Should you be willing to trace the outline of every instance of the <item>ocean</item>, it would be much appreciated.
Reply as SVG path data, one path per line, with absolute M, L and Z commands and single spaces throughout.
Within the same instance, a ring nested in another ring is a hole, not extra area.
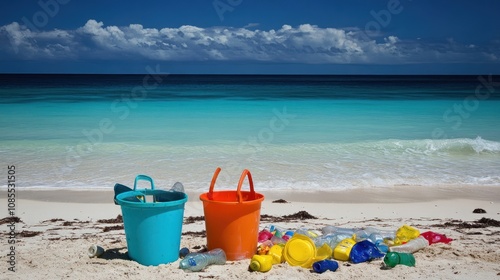
M 154 178 L 157 188 L 169 188 L 179 180 L 188 191 L 207 192 L 214 169 L 219 166 L 223 169 L 215 188 L 235 189 L 243 169 L 251 170 L 256 191 L 287 190 L 307 191 L 404 186 L 435 187 L 500 186 L 500 76 L 433 76 L 219 75 L 32 75 L 2 74 L 0 78 L 0 160 L 7 177 L 7 166 L 15 165 L 17 188 L 36 189 L 112 189 L 116 182 L 133 187 L 135 175 L 145 174 Z M 1 180 L 0 188 L 7 188 L 7 180 Z

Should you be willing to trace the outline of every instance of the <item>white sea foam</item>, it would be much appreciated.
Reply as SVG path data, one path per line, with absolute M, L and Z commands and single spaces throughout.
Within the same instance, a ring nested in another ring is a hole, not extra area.
M 143 144 L 104 143 L 96 146 L 87 155 L 72 158 L 71 152 L 55 143 L 45 142 L 43 146 L 26 143 L 10 143 L 8 149 L 1 154 L 17 165 L 20 186 L 37 188 L 79 188 L 83 189 L 112 188 L 116 182 L 131 186 L 136 175 L 147 174 L 154 178 L 158 187 L 168 188 L 177 181 L 181 181 L 189 191 L 206 191 L 216 166 L 224 168 L 217 184 L 219 188 L 235 188 L 242 170 L 246 168 L 252 172 L 256 186 L 264 190 L 332 190 L 377 187 L 389 187 L 402 184 L 431 186 L 454 185 L 469 185 L 500 186 L 500 143 L 478 137 L 474 139 L 412 140 L 400 140 L 396 139 L 347 143 L 265 145 L 252 151 L 240 151 L 238 142 L 215 145 L 172 145 L 156 142 Z

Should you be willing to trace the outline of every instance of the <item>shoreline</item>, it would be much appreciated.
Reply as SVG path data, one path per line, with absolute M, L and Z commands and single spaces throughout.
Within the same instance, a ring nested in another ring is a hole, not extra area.
M 265 198 L 261 206 L 261 214 L 288 215 L 302 211 L 306 211 L 321 219 L 339 219 L 345 222 L 352 220 L 381 219 L 403 219 L 410 223 L 412 219 L 429 218 L 472 220 L 479 216 L 473 213 L 473 209 L 480 208 L 486 210 L 485 217 L 499 219 L 500 215 L 500 197 L 497 188 L 491 187 L 457 188 L 433 188 L 400 186 L 392 188 L 357 189 L 353 190 L 330 192 L 308 192 L 286 191 L 262 192 Z M 121 214 L 121 207 L 113 202 L 114 193 L 110 190 L 93 191 L 89 190 L 16 190 L 16 214 L 27 224 L 35 224 L 42 221 L 58 218 L 69 220 L 77 219 L 84 220 L 109 219 Z M 188 200 L 185 206 L 184 216 L 203 216 L 203 202 L 199 200 L 200 193 L 188 192 Z M 0 200 L 7 201 L 7 192 L 3 190 L 0 194 Z M 283 200 L 288 203 L 275 203 L 276 200 Z
M 300 202 L 333 203 L 331 202 L 346 203 L 390 203 L 413 202 L 427 202 L 436 200 L 463 199 L 479 200 L 495 202 L 500 202 L 500 186 L 489 187 L 483 186 L 463 186 L 457 187 L 447 186 L 443 187 L 413 186 L 406 186 L 369 188 L 360 188 L 347 190 L 325 191 L 300 191 L 296 190 L 262 191 L 257 190 L 256 192 L 263 194 L 266 200 L 270 200 L 283 199 L 287 201 Z M 18 187 L 16 190 L 16 199 L 52 202 L 85 203 L 104 203 L 113 202 L 114 193 L 112 189 L 56 189 L 52 190 L 46 189 L 23 189 Z M 204 192 L 199 192 L 187 191 L 188 201 L 200 201 L 199 196 Z M 7 199 L 7 188 L 0 190 L 0 199 Z

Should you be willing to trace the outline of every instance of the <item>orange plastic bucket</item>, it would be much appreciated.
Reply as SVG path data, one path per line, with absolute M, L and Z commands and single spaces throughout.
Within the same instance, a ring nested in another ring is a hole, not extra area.
M 201 194 L 199 199 L 203 201 L 208 250 L 219 248 L 224 250 L 228 260 L 233 260 L 250 259 L 255 253 L 257 248 L 261 203 L 264 199 L 263 195 L 255 192 L 251 173 L 246 168 L 242 173 L 236 191 L 213 191 L 216 179 L 221 170 L 218 166 L 213 176 L 210 187 L 209 192 Z M 245 177 L 248 177 L 250 191 L 240 191 Z

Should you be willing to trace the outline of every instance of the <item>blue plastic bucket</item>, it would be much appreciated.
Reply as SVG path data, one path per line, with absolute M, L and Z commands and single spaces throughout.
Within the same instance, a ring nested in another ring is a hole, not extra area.
M 138 175 L 135 180 L 134 186 L 134 190 L 119 194 L 116 198 L 117 202 L 121 207 L 129 257 L 134 260 L 143 265 L 156 265 L 174 262 L 178 259 L 180 246 L 185 201 L 187 201 L 187 194 L 180 192 L 159 190 L 155 190 L 152 178 L 145 175 Z M 151 182 L 151 189 L 137 190 L 137 181 L 144 180 Z

